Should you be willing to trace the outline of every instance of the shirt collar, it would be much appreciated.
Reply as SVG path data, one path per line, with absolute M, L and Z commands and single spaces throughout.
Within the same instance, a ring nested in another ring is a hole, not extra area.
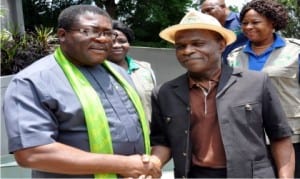
M 236 13 L 230 12 L 226 19 L 226 21 L 230 21 L 235 19 L 235 14 Z
M 275 33 L 274 34 L 274 41 L 270 48 L 273 49 L 279 48 L 285 46 L 286 44 L 283 38 L 279 35 Z M 250 53 L 252 52 L 253 54 L 253 50 L 251 48 L 251 43 L 249 39 L 246 43 L 246 45 L 243 51 L 246 52 Z
M 127 61 L 128 67 L 127 73 L 130 74 L 134 71 L 140 68 L 140 66 L 132 59 L 134 58 L 129 57 L 131 56 L 126 55 L 125 58 L 126 63 Z
M 198 82 L 193 79 L 189 76 L 189 88 L 193 88 L 195 86 L 199 87 L 200 86 L 207 89 L 208 87 L 208 83 L 209 81 L 214 83 L 218 83 L 220 78 L 221 73 L 221 69 L 220 69 L 216 71 L 209 80 Z

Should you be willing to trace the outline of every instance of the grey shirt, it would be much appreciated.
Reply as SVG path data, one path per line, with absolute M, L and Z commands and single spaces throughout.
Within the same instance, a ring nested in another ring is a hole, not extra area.
M 60 67 L 58 65 L 52 55 L 50 55 L 38 61 L 15 76 L 7 89 L 4 100 L 4 114 L 9 141 L 9 151 L 13 152 L 20 149 L 58 142 L 60 142 L 89 152 L 89 143 L 84 116 L 81 105 L 77 97 Z M 94 67 L 81 67 L 80 70 L 90 82 L 100 97 L 104 109 L 109 123 L 111 133 L 114 152 L 116 154 L 130 155 L 144 152 L 144 147 L 142 131 L 136 111 L 132 103 L 124 90 L 116 80 L 101 66 L 101 65 Z M 33 177 L 50 177 L 54 178 L 61 177 L 93 177 L 91 176 L 72 176 L 33 171 Z M 132 84 L 129 77 L 123 69 L 111 63 L 112 66 L 118 71 Z

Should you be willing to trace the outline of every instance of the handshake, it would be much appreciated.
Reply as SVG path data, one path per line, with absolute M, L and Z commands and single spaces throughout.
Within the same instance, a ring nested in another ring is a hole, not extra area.
M 145 154 L 141 154 L 143 155 L 136 155 L 126 156 L 127 160 L 126 162 L 126 166 L 120 167 L 120 169 L 123 168 L 122 171 L 124 168 L 124 171 L 117 172 L 123 177 L 126 178 L 136 178 L 143 179 L 160 178 L 162 174 L 161 170 L 162 166 L 162 164 L 159 158 L 153 155 L 150 156 Z

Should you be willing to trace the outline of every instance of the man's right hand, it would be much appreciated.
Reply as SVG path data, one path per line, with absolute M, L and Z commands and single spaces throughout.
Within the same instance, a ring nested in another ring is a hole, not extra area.
M 118 173 L 122 176 L 128 178 L 153 178 L 160 178 L 162 173 L 161 170 L 161 169 L 157 162 L 154 161 L 151 156 L 145 155 L 130 155 L 132 156 L 128 156 L 128 164 L 125 168 L 124 166 L 125 170 L 121 173 Z

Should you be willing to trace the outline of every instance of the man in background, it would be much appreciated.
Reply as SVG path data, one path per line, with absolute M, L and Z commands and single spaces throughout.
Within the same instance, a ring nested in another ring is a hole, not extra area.
M 235 42 L 228 46 L 226 48 L 222 54 L 222 59 L 223 63 L 227 64 L 227 60 L 226 59 L 229 53 L 234 49 L 245 44 L 247 40 L 247 39 L 244 35 L 241 30 L 239 18 L 239 13 L 233 12 L 227 7 L 224 0 L 205 0 L 201 6 L 201 12 L 207 14 L 208 14 L 214 17 L 220 22 L 222 26 L 228 29 L 233 31 L 237 35 L 237 39 Z

